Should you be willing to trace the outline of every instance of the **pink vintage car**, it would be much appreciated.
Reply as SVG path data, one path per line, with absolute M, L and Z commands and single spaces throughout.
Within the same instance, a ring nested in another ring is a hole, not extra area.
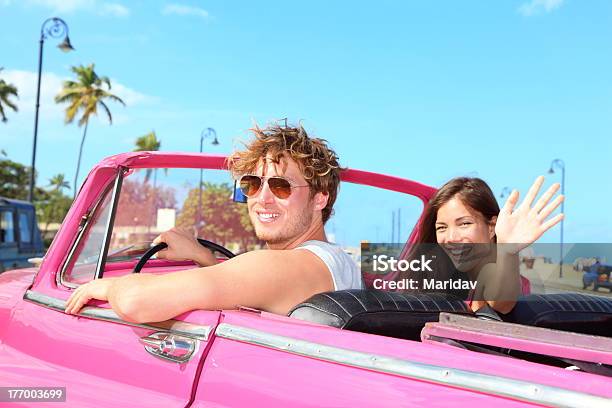
M 317 295 L 296 306 L 288 317 L 250 309 L 192 311 L 165 322 L 137 324 L 121 320 L 106 303 L 92 302 L 76 316 L 64 314 L 64 304 L 75 287 L 92 279 L 134 273 L 163 273 L 193 267 L 190 262 L 146 261 L 153 236 L 174 225 L 195 225 L 202 237 L 228 248 L 221 248 L 219 257 L 259 246 L 244 218 L 244 207 L 232 201 L 233 186 L 221 156 L 180 153 L 142 152 L 117 155 L 104 160 L 91 171 L 54 241 L 39 267 L 0 273 L 0 387 L 41 389 L 58 386 L 68 407 L 206 407 L 435 406 L 505 407 L 532 406 L 612 407 L 612 298 L 578 293 L 526 294 L 504 321 L 482 319 L 471 312 L 462 299 L 438 294 L 404 295 L 392 292 L 342 291 Z M 328 232 L 350 250 L 350 237 L 342 235 L 348 230 L 371 241 L 381 240 L 378 228 L 394 214 L 394 232 L 404 243 L 415 236 L 401 225 L 414 225 L 434 189 L 410 180 L 351 169 L 345 171 L 336 214 L 327 226 Z M 58 406 L 51 394 L 41 394 L 35 406 Z M 24 406 L 36 401 L 36 392 L 30 392 Z M 9 402 L 6 392 L 0 405 Z

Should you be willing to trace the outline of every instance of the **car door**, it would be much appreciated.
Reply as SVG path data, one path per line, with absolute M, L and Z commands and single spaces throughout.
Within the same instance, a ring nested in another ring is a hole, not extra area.
M 0 364 L 3 368 L 0 382 L 2 386 L 18 387 L 64 387 L 70 406 L 120 407 L 131 406 L 170 407 L 187 405 L 191 398 L 199 364 L 204 359 L 212 333 L 218 321 L 219 313 L 199 311 L 185 317 L 189 322 L 177 320 L 148 324 L 133 324 L 122 320 L 106 307 L 88 307 L 78 316 L 63 314 L 64 302 L 59 294 L 45 294 L 32 290 L 27 290 L 24 297 L 12 308 L 12 314 L 3 334 Z
M 65 303 L 75 287 L 96 277 L 99 256 L 103 256 L 103 243 L 112 213 L 110 206 L 112 194 L 107 191 L 85 218 L 63 267 L 56 273 L 43 263 L 33 286 L 36 270 L 32 269 L 10 272 L 0 275 L 0 386 L 15 387 L 65 387 L 66 402 L 71 406 L 113 407 L 140 406 L 162 407 L 187 406 L 192 397 L 199 371 L 221 313 L 214 311 L 194 311 L 169 321 L 145 324 L 136 324 L 120 319 L 105 302 L 90 302 L 77 316 L 64 313 Z M 130 272 L 131 268 L 118 262 L 106 265 L 104 272 L 116 276 Z M 167 271 L 172 269 L 152 268 Z

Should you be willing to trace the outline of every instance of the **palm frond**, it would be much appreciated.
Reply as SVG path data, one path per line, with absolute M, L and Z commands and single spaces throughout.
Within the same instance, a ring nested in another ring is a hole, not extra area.
M 102 101 L 99 101 L 100 106 L 102 106 L 102 107 L 106 113 L 109 120 L 109 123 L 112 124 L 112 116 L 110 110 L 106 104 Z

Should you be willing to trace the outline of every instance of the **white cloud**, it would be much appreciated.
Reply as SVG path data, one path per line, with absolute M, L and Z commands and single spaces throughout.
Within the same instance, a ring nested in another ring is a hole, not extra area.
M 201 8 L 184 5 L 180 4 L 172 3 L 165 6 L 162 10 L 162 14 L 167 15 L 192 16 L 194 16 L 206 19 L 209 17 L 209 13 L 205 10 Z
M 100 2 L 96 0 L 26 0 L 25 4 L 32 6 L 40 6 L 50 9 L 55 13 L 73 13 L 79 11 L 83 11 L 92 12 L 102 16 L 121 17 L 126 17 L 130 15 L 130 10 L 122 4 L 114 3 Z
M 560 7 L 563 4 L 564 0 L 532 0 L 529 2 L 524 3 L 519 6 L 518 11 L 522 16 L 529 17 L 545 13 L 549 13 Z
M 117 17 L 128 17 L 131 11 L 126 7 L 120 4 L 116 3 L 103 3 L 100 8 L 100 14 L 105 15 Z
M 112 87 L 111 92 L 119 97 L 126 103 L 127 107 L 131 107 L 137 105 L 154 104 L 159 102 L 159 98 L 154 96 L 147 95 L 139 92 L 124 85 L 111 78 L 111 83 Z
M 30 121 L 33 117 L 35 105 L 37 77 L 37 73 L 32 71 L 12 70 L 3 70 L 0 75 L 6 82 L 14 84 L 18 90 L 19 97 L 16 101 L 19 109 L 19 113 L 8 112 L 11 113 L 10 121 L 16 121 L 23 120 Z M 41 82 L 40 113 L 41 120 L 63 121 L 64 115 L 65 104 L 57 104 L 54 100 L 55 96 L 61 91 L 63 82 L 68 78 L 63 78 L 53 73 L 43 73 Z M 111 78 L 112 87 L 111 92 L 121 98 L 126 104 L 126 108 L 142 105 L 150 105 L 159 102 L 159 98 L 139 92 L 122 84 Z M 104 122 L 107 120 L 102 111 L 99 115 Z M 109 106 L 112 110 L 113 105 L 120 106 L 110 101 Z M 128 117 L 123 120 L 128 122 Z
M 26 3 L 30 5 L 40 6 L 45 7 L 51 9 L 55 12 L 62 13 L 70 13 L 74 12 L 78 10 L 87 9 L 92 9 L 95 5 L 95 0 L 27 0 Z
M 34 112 L 35 105 L 37 78 L 37 73 L 32 71 L 12 70 L 3 70 L 0 74 L 5 81 L 14 85 L 17 87 L 19 96 L 17 103 L 20 113 L 30 114 Z M 43 115 L 47 118 L 63 118 L 63 111 L 61 106 L 57 105 L 54 101 L 54 97 L 58 94 L 62 87 L 62 83 L 64 79 L 53 73 L 43 73 L 41 81 L 40 110 L 41 117 Z

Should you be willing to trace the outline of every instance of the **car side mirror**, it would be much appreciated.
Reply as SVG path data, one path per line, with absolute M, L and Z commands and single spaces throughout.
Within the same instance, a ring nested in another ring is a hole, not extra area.
M 232 196 L 234 202 L 242 203 L 246 203 L 247 202 L 247 198 L 239 187 L 236 180 L 235 182 L 234 180 L 233 198 Z

